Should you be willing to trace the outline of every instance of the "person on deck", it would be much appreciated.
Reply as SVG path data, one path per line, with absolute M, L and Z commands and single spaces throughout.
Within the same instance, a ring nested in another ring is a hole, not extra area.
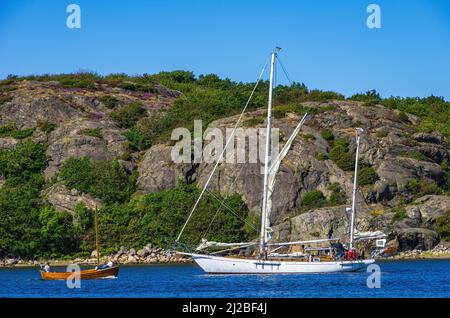
M 106 264 L 104 264 L 99 266 L 94 269 L 99 270 L 110 268 L 112 268 L 114 264 L 113 263 L 111 260 Z
M 339 259 L 339 261 L 342 257 L 343 252 L 344 248 L 341 242 L 339 240 L 336 245 L 337 255 L 337 259 Z
M 50 272 L 51 269 L 48 261 L 44 263 L 46 264 L 44 265 L 41 264 L 40 266 L 42 270 L 46 272 Z
M 348 260 L 348 249 L 346 245 L 344 243 L 343 248 L 343 254 L 342 252 L 343 258 L 344 260 Z

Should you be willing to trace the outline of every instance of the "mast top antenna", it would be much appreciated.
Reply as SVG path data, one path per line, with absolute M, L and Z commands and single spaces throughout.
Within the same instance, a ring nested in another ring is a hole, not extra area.
M 277 46 L 277 48 L 276 46 L 274 52 L 277 53 L 281 51 L 281 48 Z

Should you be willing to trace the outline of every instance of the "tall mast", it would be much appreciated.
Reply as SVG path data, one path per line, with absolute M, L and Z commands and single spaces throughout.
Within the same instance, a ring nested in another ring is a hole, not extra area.
M 96 244 L 96 249 L 97 261 L 97 265 L 99 265 L 99 243 L 98 226 L 98 216 L 97 205 L 95 208 L 95 226 Z
M 353 247 L 354 235 L 354 228 L 356 213 L 356 199 L 357 183 L 358 167 L 359 151 L 360 137 L 359 133 L 364 131 L 363 130 L 362 128 L 357 128 L 355 129 L 356 133 L 356 153 L 355 158 L 354 179 L 352 197 L 351 219 L 350 230 L 350 249 L 354 248 Z
M 281 48 L 276 47 L 271 57 L 271 64 L 269 86 L 268 108 L 267 115 L 266 141 L 265 146 L 264 178 L 263 191 L 263 197 L 261 219 L 260 244 L 260 255 L 265 256 L 267 249 L 267 226 L 269 226 L 266 219 L 267 213 L 266 208 L 267 210 L 268 185 L 269 161 L 270 144 L 271 130 L 271 123 L 272 101 L 273 85 L 275 62 L 276 56 L 280 49 Z

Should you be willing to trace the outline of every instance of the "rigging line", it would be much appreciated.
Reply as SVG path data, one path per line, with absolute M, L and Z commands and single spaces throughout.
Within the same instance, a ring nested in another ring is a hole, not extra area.
M 276 57 L 278 61 L 281 66 L 282 69 L 288 80 L 291 85 L 292 85 L 293 82 L 292 82 L 288 73 L 279 57 L 278 56 Z
M 209 231 L 218 214 L 222 209 L 223 206 L 221 204 L 218 209 L 217 209 L 215 214 L 208 226 L 207 230 L 202 234 L 201 238 L 205 238 Z
M 206 231 L 203 233 L 202 238 L 206 237 L 214 221 L 218 214 L 221 210 L 223 206 L 221 204 L 218 209 L 217 209 L 213 218 L 209 224 L 209 225 Z M 230 186 L 230 188 L 232 188 L 237 180 L 241 172 L 243 167 L 244 167 L 244 164 L 241 164 L 241 166 L 233 181 Z
M 177 237 L 176 241 L 178 241 L 183 233 L 185 228 L 192 216 L 192 215 L 199 203 L 212 178 L 212 177 L 220 162 L 229 143 L 234 137 L 235 132 L 255 92 L 257 87 L 261 80 L 268 64 L 268 60 L 267 60 L 261 71 L 261 72 L 249 97 L 234 127 L 234 128 L 217 160 L 215 165 L 202 190 L 195 204 L 181 230 Z
M 220 204 L 221 204 L 226 208 L 235 216 L 243 222 L 257 231 L 258 231 L 253 225 L 249 223 L 244 219 L 237 214 L 231 207 L 226 204 L 221 200 L 215 194 L 208 190 L 205 191 L 212 196 L 217 200 L 218 200 Z

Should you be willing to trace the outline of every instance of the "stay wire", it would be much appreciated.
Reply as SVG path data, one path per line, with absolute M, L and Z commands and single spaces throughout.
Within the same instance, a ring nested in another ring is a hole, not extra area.
M 223 156 L 225 149 L 227 149 L 228 145 L 232 138 L 234 138 L 234 134 L 252 98 L 265 72 L 266 68 L 268 64 L 268 61 L 266 61 L 265 65 L 264 65 L 252 91 L 235 125 L 232 133 L 229 137 L 221 153 L 218 158 L 214 167 L 204 186 L 187 219 L 177 237 L 175 241 L 179 241 L 183 233 L 185 228 L 190 220 L 204 193 L 206 191 L 210 181 Z
M 290 77 L 280 58 L 279 58 L 277 54 L 277 60 L 279 63 L 284 73 L 290 84 L 291 86 L 293 82 L 292 82 Z

